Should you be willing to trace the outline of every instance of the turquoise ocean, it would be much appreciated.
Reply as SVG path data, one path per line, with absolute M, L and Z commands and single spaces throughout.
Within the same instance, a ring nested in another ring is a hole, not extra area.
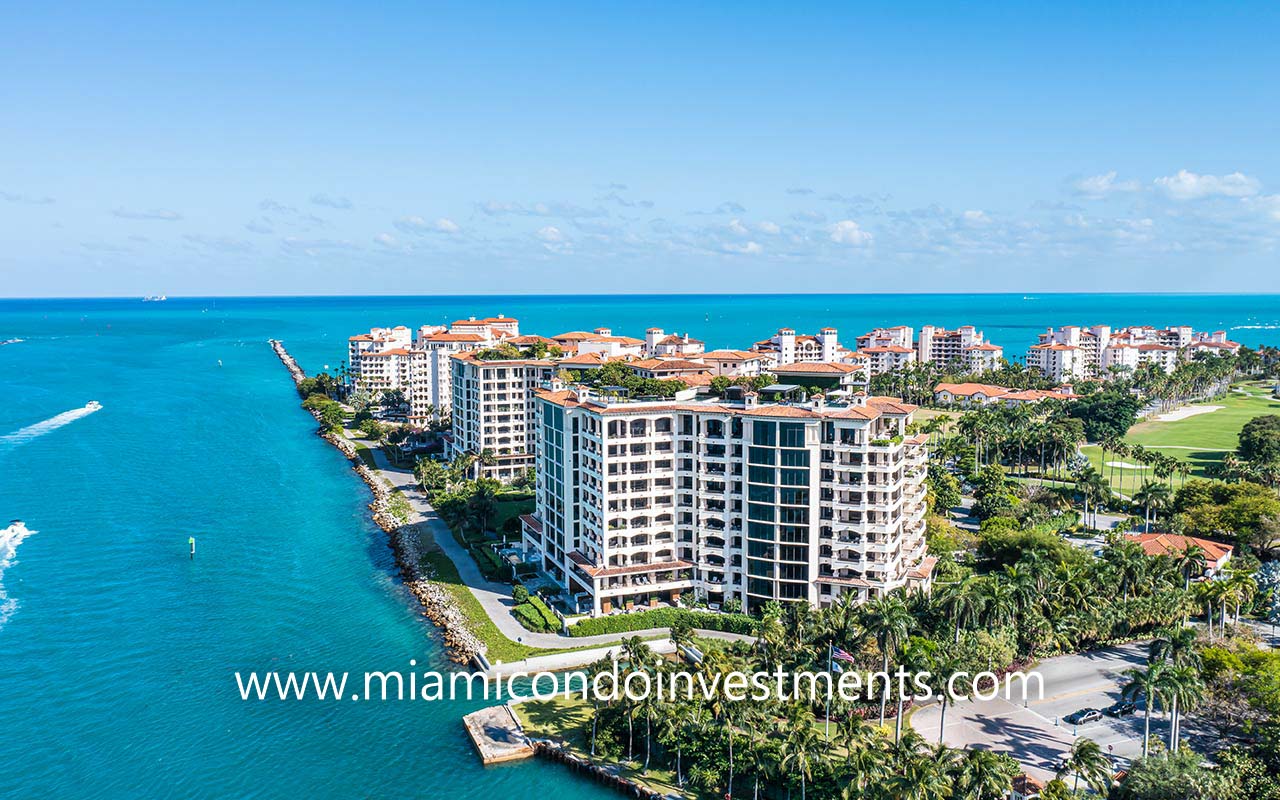
M 366 517 L 367 491 L 339 454 L 317 437 L 267 339 L 280 338 L 309 372 L 343 360 L 348 336 L 376 325 L 417 325 L 501 314 L 520 318 L 522 331 L 546 334 L 603 326 L 637 337 L 649 326 L 690 333 L 714 347 L 744 347 L 785 325 L 810 332 L 831 324 L 848 340 L 877 325 L 976 324 L 1012 355 L 1020 355 L 1044 326 L 1067 324 L 1189 324 L 1207 330 L 1224 329 L 1245 345 L 1280 344 L 1280 296 L 1190 295 L 897 295 L 327 298 L 0 301 L 0 340 L 23 340 L 0 348 L 0 526 L 20 517 L 35 534 L 0 543 L 0 798 L 265 797 L 602 798 L 614 795 L 543 762 L 482 769 L 458 719 L 480 703 L 241 702 L 233 676 L 236 671 L 280 669 L 352 671 L 445 667 L 442 649 L 395 574 L 384 536 Z M 76 412 L 93 399 L 104 405 L 95 413 Z M 197 537 L 197 557 L 188 559 L 188 536 Z

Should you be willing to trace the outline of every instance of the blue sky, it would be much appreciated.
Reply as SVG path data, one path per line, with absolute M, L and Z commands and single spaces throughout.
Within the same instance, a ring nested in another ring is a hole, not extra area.
M 685 3 L 609 4 L 196 4 L 21 3 L 4 6 L 0 78 L 0 295 L 254 294 L 781 291 L 1280 291 L 1280 47 L 1280 5 L 1259 3 L 906 4 Z

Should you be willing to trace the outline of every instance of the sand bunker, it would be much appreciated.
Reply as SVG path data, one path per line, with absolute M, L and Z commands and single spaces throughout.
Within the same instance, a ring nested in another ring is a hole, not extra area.
M 1108 461 L 1104 466 L 1129 470 L 1145 470 L 1150 468 L 1147 466 L 1118 461 Z
M 1187 406 L 1155 417 L 1155 421 L 1168 422 L 1176 421 L 1199 415 L 1223 409 L 1223 406 L 1207 405 L 1199 405 L 1197 406 Z

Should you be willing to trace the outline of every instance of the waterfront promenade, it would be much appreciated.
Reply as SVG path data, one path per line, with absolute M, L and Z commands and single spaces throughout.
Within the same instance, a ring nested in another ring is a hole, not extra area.
M 525 671 L 556 670 L 585 665 L 601 658 L 625 638 L 636 636 L 643 638 L 667 637 L 668 628 L 657 628 L 621 633 L 569 638 L 563 634 L 528 631 L 510 614 L 513 604 L 510 585 L 486 580 L 471 557 L 431 506 L 409 470 L 392 465 L 381 449 L 369 448 L 376 467 L 374 474 L 391 482 L 410 504 L 413 514 L 408 523 L 423 526 L 430 532 L 436 546 L 453 561 L 462 580 L 503 635 L 509 639 L 535 648 L 565 650 L 569 652 L 536 656 L 506 665 L 493 664 L 494 674 L 505 674 L 516 669 Z M 694 632 L 699 637 L 735 641 L 750 641 L 751 637 L 740 634 L 699 629 Z M 650 642 L 657 652 L 672 652 L 670 642 Z M 599 646 L 592 649 L 580 649 L 593 645 Z

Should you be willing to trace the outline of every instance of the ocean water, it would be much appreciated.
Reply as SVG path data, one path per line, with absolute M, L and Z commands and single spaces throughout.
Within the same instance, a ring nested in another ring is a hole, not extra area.
M 397 579 L 384 535 L 366 519 L 367 491 L 337 452 L 317 438 L 267 340 L 280 337 L 309 372 L 343 360 L 347 336 L 375 325 L 416 325 L 498 313 L 518 317 L 525 331 L 549 334 L 605 326 L 637 337 L 650 325 L 692 334 L 712 347 L 744 347 L 786 324 L 807 332 L 831 324 L 849 338 L 879 324 L 975 324 L 1015 354 L 1049 324 L 1191 324 L 1200 329 L 1227 329 L 1244 344 L 1280 343 L 1280 296 L 910 296 L 895 296 L 724 296 L 224 299 L 0 301 L 0 340 L 23 339 L 0 349 L 0 526 L 20 517 L 34 533 L 0 541 L 0 797 L 546 797 L 573 800 L 614 796 L 551 765 L 536 762 L 482 769 L 458 721 L 475 703 L 241 702 L 233 677 L 236 670 L 364 670 L 444 667 L 442 648 Z M 197 557 L 188 558 L 188 536 L 197 538 Z M 100 412 L 82 410 L 91 399 L 103 403 Z

